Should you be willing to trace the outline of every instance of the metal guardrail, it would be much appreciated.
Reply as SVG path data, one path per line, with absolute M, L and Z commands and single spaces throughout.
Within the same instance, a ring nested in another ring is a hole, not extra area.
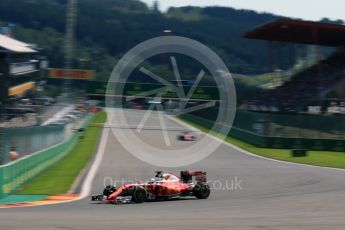
M 0 157 L 0 165 L 8 163 L 10 160 L 8 155 L 11 150 L 15 149 L 15 151 L 19 153 L 20 156 L 26 156 L 62 142 L 63 142 L 65 134 L 65 128 L 64 125 L 49 127 L 44 127 L 36 126 L 32 127 L 12 128 L 2 128 L 2 134 L 0 137 L 0 144 L 1 148 Z
M 228 135 L 244 141 L 257 146 L 261 147 L 289 149 L 298 149 L 303 148 L 311 150 L 337 151 L 344 152 L 345 150 L 345 143 L 343 135 L 335 136 L 332 138 L 317 137 L 291 136 L 272 136 L 268 134 L 270 133 L 265 131 L 265 127 L 260 127 L 255 133 L 253 130 L 249 130 L 241 128 L 235 125 L 232 128 Z M 193 115 L 188 114 L 180 117 L 193 123 L 197 124 L 210 129 L 213 125 L 220 126 L 223 124 L 215 124 L 213 121 Z M 249 127 L 253 125 L 248 123 Z
M 237 110 L 234 122 L 233 127 L 251 132 L 255 134 L 271 137 L 288 138 L 320 139 L 330 139 L 345 140 L 345 115 L 321 115 L 299 114 L 266 113 L 254 112 L 239 110 Z M 218 108 L 210 108 L 205 110 L 195 112 L 193 115 L 199 118 L 211 121 L 218 115 Z
M 45 170 L 49 168 L 58 162 L 69 153 L 78 142 L 79 139 L 82 134 L 79 132 L 77 132 L 68 139 L 63 142 L 52 147 L 36 153 L 22 158 L 14 162 L 1 166 L 0 167 L 0 199 L 6 196 L 15 191 L 22 185 L 29 180 L 33 178 Z M 81 127 L 81 128 L 85 128 L 89 123 L 93 116 L 89 116 Z

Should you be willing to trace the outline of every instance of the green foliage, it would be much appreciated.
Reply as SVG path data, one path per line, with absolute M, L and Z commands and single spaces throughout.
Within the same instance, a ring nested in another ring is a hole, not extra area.
M 260 14 L 253 11 L 236 10 L 231 8 L 214 7 L 202 8 L 192 7 L 172 8 L 166 13 L 157 13 L 154 9 L 150 9 L 142 2 L 131 0 L 85 0 L 79 1 L 76 34 L 77 49 L 73 66 L 82 66 L 86 68 L 95 68 L 99 79 L 106 80 L 117 60 L 126 52 L 134 46 L 143 41 L 163 34 L 163 30 L 168 29 L 172 30 L 174 35 L 190 37 L 201 42 L 215 50 L 227 64 L 231 72 L 243 73 L 248 74 L 267 72 L 266 46 L 262 42 L 252 41 L 242 38 L 243 33 L 257 25 L 274 19 L 276 16 L 268 14 Z M 63 67 L 64 40 L 66 5 L 67 0 L 23 0 L 19 1 L 7 0 L 0 0 L 0 20 L 17 24 L 15 35 L 18 39 L 36 44 L 43 49 L 43 54 L 49 58 L 52 67 Z
M 208 17 L 202 14 L 202 8 L 192 7 L 186 7 L 182 8 L 169 8 L 171 9 L 167 12 L 166 17 L 170 18 L 174 18 L 178 20 L 187 21 L 199 21 L 203 20 L 208 19 Z
M 59 96 L 62 92 L 62 91 L 61 87 L 56 86 L 52 85 L 45 85 L 42 93 L 42 96 L 47 96 L 55 98 L 55 97 Z

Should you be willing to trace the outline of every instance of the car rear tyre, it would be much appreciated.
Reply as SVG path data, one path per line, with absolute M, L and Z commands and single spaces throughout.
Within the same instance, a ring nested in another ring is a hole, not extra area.
M 194 190 L 194 194 L 197 199 L 207 199 L 209 196 L 211 191 L 210 186 L 206 183 L 199 183 L 195 186 Z
M 140 187 L 134 187 L 133 190 L 132 197 L 132 201 L 135 203 L 142 203 L 146 201 L 147 199 L 147 192 L 144 188 Z

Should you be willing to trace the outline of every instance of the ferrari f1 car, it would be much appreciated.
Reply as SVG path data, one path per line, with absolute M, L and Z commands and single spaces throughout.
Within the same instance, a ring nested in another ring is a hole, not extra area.
M 133 203 L 142 203 L 148 201 L 154 201 L 176 199 L 183 197 L 195 197 L 198 199 L 207 199 L 210 194 L 210 188 L 206 180 L 206 172 L 200 171 L 181 171 L 181 176 L 179 177 L 175 175 L 167 173 L 166 174 L 160 171 L 156 171 L 156 176 L 145 183 L 140 183 L 126 184 L 121 187 L 117 188 L 115 186 L 109 185 L 104 188 L 102 195 L 92 196 L 91 200 L 94 201 L 103 202 L 103 201 L 116 204 Z
M 183 132 L 183 133 L 177 136 L 177 139 L 181 141 L 195 141 L 196 139 L 196 137 L 192 134 L 189 132 Z

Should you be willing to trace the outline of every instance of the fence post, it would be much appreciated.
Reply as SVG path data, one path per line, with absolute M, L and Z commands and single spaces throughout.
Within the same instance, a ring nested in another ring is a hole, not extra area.
M 3 171 L 3 167 L 0 167 L 0 198 L 1 200 L 4 196 L 5 198 L 4 189 L 4 182 Z
M 4 155 L 5 157 L 4 153 L 5 154 L 4 148 L 3 144 L 4 146 L 4 132 L 3 128 L 0 128 L 0 164 L 1 166 L 4 162 Z

